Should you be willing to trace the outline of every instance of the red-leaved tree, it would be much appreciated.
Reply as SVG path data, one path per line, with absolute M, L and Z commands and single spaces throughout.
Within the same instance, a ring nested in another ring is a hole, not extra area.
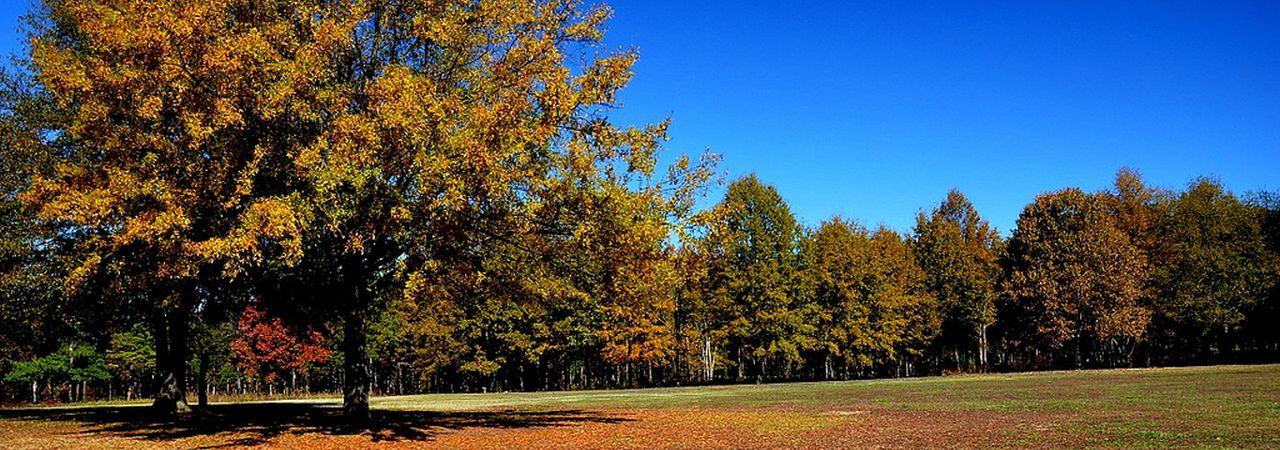
M 323 334 L 312 329 L 298 330 L 285 325 L 278 317 L 271 317 L 251 305 L 243 313 L 237 323 L 237 334 L 231 343 L 235 365 L 248 376 L 257 377 L 268 383 L 273 383 L 285 374 L 305 373 L 309 364 L 327 362 L 331 355 L 331 350 L 326 346 Z

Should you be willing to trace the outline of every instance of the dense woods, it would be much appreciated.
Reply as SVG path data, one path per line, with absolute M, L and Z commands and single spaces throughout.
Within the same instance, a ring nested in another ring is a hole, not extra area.
M 1006 236 L 987 223 L 959 190 L 945 193 L 906 231 L 835 217 L 817 224 L 800 223 L 776 188 L 750 174 L 733 180 L 712 208 L 694 207 L 719 176 L 716 156 L 664 154 L 666 122 L 626 127 L 608 119 L 638 55 L 601 45 L 608 9 L 568 0 L 374 1 L 351 0 L 118 2 L 45 0 L 29 18 L 30 49 L 21 65 L 4 73 L 0 107 L 0 372 L 7 402 L 63 402 L 110 398 L 151 398 L 161 412 L 180 412 L 212 395 L 262 395 L 342 392 L 348 417 L 367 421 L 369 393 L 472 392 L 912 376 L 942 373 L 1277 360 L 1280 345 L 1280 195 L 1233 192 L 1209 177 L 1176 189 L 1148 186 L 1134 170 L 1121 169 L 1112 188 L 1093 193 L 1070 187 L 1035 197 Z

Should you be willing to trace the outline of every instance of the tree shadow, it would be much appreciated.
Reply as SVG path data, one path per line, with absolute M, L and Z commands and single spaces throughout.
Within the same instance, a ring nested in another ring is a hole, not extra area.
M 581 410 L 448 412 L 372 410 L 373 420 L 369 425 L 351 426 L 342 419 L 340 407 L 332 403 L 310 402 L 261 402 L 211 405 L 190 414 L 177 417 L 157 414 L 145 406 L 0 409 L 0 419 L 40 421 L 68 421 L 82 424 L 87 428 L 82 432 L 89 436 L 103 435 L 137 438 L 160 442 L 203 436 L 224 437 L 231 441 L 213 447 L 252 445 L 266 443 L 283 434 L 368 435 L 375 441 L 428 441 L 441 432 L 474 428 L 504 429 L 571 426 L 590 423 L 622 423 L 634 420 Z

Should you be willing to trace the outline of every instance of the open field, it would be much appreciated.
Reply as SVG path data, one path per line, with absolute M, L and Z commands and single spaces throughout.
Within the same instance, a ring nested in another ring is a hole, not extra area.
M 370 430 L 348 430 L 338 425 L 338 400 L 307 400 L 213 405 L 210 412 L 175 422 L 151 418 L 138 405 L 0 410 L 0 446 L 7 448 L 66 448 L 70 447 L 167 448 L 264 446 L 282 448 L 501 448 L 513 446 L 541 448 L 588 447 L 632 448 L 851 447 L 1200 447 L 1205 448 L 1280 447 L 1280 365 L 1268 365 L 984 375 L 921 379 L 572 392 L 492 394 L 450 394 L 375 398 L 373 402 L 377 424 Z

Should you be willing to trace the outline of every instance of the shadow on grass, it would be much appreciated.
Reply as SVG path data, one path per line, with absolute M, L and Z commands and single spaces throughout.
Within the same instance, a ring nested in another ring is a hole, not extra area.
M 180 417 L 157 415 L 144 406 L 0 409 L 0 419 L 40 421 L 68 421 L 83 424 L 86 428 L 83 432 L 88 438 L 97 435 L 139 438 L 159 442 L 204 436 L 229 440 L 213 447 L 251 445 L 265 443 L 283 434 L 369 435 L 374 441 L 430 440 L 440 432 L 468 429 L 507 429 L 567 426 L 591 423 L 621 423 L 633 420 L 580 410 L 545 411 L 440 412 L 374 410 L 372 424 L 355 427 L 346 424 L 342 419 L 340 407 L 330 404 L 300 402 L 296 403 L 247 403 L 212 405 Z

